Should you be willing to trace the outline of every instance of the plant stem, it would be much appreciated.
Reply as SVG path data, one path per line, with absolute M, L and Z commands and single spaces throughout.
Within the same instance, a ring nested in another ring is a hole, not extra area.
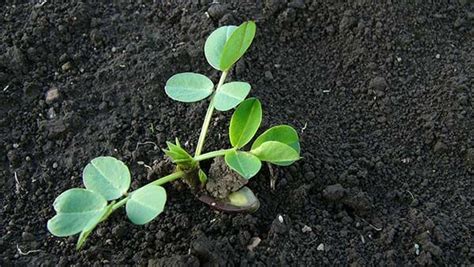
M 205 139 L 209 126 L 212 116 L 214 109 L 214 95 L 213 95 L 209 104 L 205 117 L 201 130 L 196 149 L 195 153 L 195 157 L 199 156 L 201 153 L 204 145 Z M 220 79 L 216 88 L 216 92 L 222 86 L 227 76 L 228 72 L 228 70 L 222 72 Z
M 182 171 L 178 171 L 173 173 L 156 180 L 147 184 L 147 185 L 144 186 L 153 185 L 154 185 L 158 186 L 166 183 L 171 182 L 179 178 L 183 177 L 185 173 Z
M 142 188 L 149 185 L 156 185 L 156 186 L 164 184 L 175 180 L 182 177 L 185 173 L 183 171 L 179 171 L 163 177 L 145 185 L 146 186 L 140 187 Z M 121 207 L 126 204 L 130 197 L 133 192 L 131 192 L 127 196 L 116 203 L 112 204 L 111 202 L 111 207 L 107 212 L 102 218 L 101 221 L 103 221 L 107 219 L 115 210 Z
M 235 150 L 235 148 L 232 148 L 228 149 L 223 149 L 206 153 L 198 156 L 195 156 L 194 159 L 196 161 L 200 161 L 213 158 L 220 156 L 222 156 L 226 154 L 226 153 L 230 151 Z
M 113 205 L 111 209 L 111 212 L 115 211 L 117 209 L 122 206 L 128 201 L 130 197 L 128 196 L 122 199 L 118 202 L 114 204 Z

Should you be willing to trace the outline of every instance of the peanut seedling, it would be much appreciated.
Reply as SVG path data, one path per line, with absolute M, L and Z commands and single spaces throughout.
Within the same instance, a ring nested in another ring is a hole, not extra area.
M 207 180 L 207 175 L 200 167 L 199 162 L 217 157 L 224 157 L 227 165 L 245 179 L 253 178 L 262 168 L 262 161 L 281 166 L 288 166 L 300 158 L 300 149 L 298 133 L 291 127 L 284 124 L 270 128 L 255 139 L 248 151 L 242 150 L 256 135 L 262 120 L 262 106 L 257 98 L 246 98 L 251 88 L 250 84 L 239 81 L 225 82 L 227 75 L 232 67 L 245 53 L 254 39 L 256 28 L 255 23 L 250 21 L 237 26 L 224 26 L 217 29 L 206 40 L 204 48 L 206 59 L 212 67 L 222 72 L 217 86 L 208 78 L 202 74 L 186 72 L 173 75 L 165 84 L 165 92 L 172 99 L 187 103 L 199 101 L 208 98 L 210 102 L 203 122 L 195 152 L 193 156 L 181 146 L 177 138 L 174 143 L 168 142 L 164 152 L 176 166 L 175 171 L 130 193 L 131 176 L 128 167 L 122 162 L 112 157 L 99 157 L 92 160 L 83 170 L 83 181 L 85 188 L 75 188 L 65 191 L 56 198 L 53 205 L 56 215 L 48 221 L 47 227 L 52 234 L 60 237 L 80 234 L 76 248 L 80 249 L 89 235 L 98 224 L 106 219 L 118 208 L 125 206 L 126 213 L 131 222 L 139 225 L 148 223 L 163 211 L 167 198 L 167 193 L 162 185 L 181 178 L 187 181 L 193 188 L 200 184 L 201 191 Z M 231 118 L 229 130 L 231 148 L 202 153 L 209 126 L 214 110 L 226 111 L 236 108 Z M 254 211 L 257 207 L 258 200 L 248 187 L 244 186 L 238 190 L 229 194 L 226 199 L 216 200 L 204 194 L 205 201 L 222 210 Z

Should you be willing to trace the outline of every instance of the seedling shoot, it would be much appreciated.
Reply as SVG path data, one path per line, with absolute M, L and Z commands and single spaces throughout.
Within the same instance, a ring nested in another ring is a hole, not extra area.
M 163 150 L 175 165 L 175 171 L 136 190 L 130 192 L 131 175 L 127 166 L 121 161 L 113 157 L 105 156 L 95 158 L 83 169 L 82 180 L 85 188 L 74 188 L 67 190 L 58 196 L 52 205 L 57 214 L 47 222 L 47 228 L 54 236 L 63 237 L 79 234 L 76 249 L 81 248 L 96 226 L 110 216 L 115 210 L 124 207 L 128 218 L 133 223 L 139 225 L 146 224 L 162 213 L 166 205 L 167 193 L 163 185 L 179 179 L 191 180 L 202 191 L 207 181 L 207 175 L 201 167 L 199 162 L 223 156 L 229 168 L 247 180 L 257 175 L 262 167 L 262 161 L 281 166 L 287 166 L 300 159 L 300 149 L 298 133 L 290 126 L 286 125 L 275 126 L 265 131 L 251 142 L 258 131 L 262 120 L 262 104 L 257 98 L 247 98 L 252 86 L 244 81 L 226 81 L 229 72 L 235 63 L 246 53 L 255 36 L 256 26 L 254 22 L 249 21 L 237 26 L 223 26 L 211 33 L 204 44 L 204 54 L 209 64 L 215 69 L 221 71 L 221 76 L 217 84 L 203 74 L 188 72 L 178 73 L 169 78 L 165 86 L 165 93 L 172 99 L 180 102 L 189 103 L 205 100 L 209 102 L 194 154 L 184 149 L 177 138 L 172 142 L 167 142 L 167 148 Z M 201 192 L 200 200 L 225 211 L 254 211 L 260 203 L 250 188 L 243 186 L 238 190 L 229 194 L 225 199 L 215 199 Z M 231 147 L 205 152 L 204 147 L 206 137 L 214 111 L 224 112 L 235 109 L 231 118 L 229 128 L 229 136 Z M 247 145 L 251 146 L 249 150 L 244 149 Z

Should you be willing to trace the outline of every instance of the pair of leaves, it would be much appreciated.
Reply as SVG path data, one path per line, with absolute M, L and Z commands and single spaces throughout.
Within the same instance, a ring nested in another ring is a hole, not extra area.
M 254 38 L 256 30 L 256 24 L 252 21 L 242 23 L 239 27 L 233 26 L 224 26 L 217 29 L 207 38 L 204 48 L 205 56 L 209 64 L 217 70 L 226 71 L 236 62 L 242 57 L 250 46 Z
M 285 125 L 275 126 L 266 131 L 257 138 L 252 145 L 250 153 L 236 150 L 244 146 L 253 138 L 259 127 L 262 119 L 262 111 L 261 104 L 258 99 L 250 98 L 240 104 L 231 118 L 229 135 L 231 144 L 235 149 L 225 154 L 225 160 L 229 167 L 238 173 L 246 179 L 250 178 L 257 174 L 261 167 L 261 160 L 282 166 L 287 166 L 299 159 L 300 148 L 298 134 L 292 127 Z
M 57 214 L 47 222 L 47 229 L 55 236 L 68 236 L 81 233 L 80 237 L 77 244 L 77 248 L 80 248 L 90 233 L 103 218 L 107 216 L 113 205 L 107 205 L 107 200 L 114 200 L 120 198 L 128 191 L 131 181 L 130 173 L 127 166 L 122 162 L 112 157 L 99 157 L 92 160 L 83 170 L 83 183 L 87 189 L 77 188 L 70 189 L 64 192 L 54 200 L 53 206 Z
M 250 152 L 240 151 L 231 151 L 225 154 L 225 161 L 230 168 L 240 174 L 244 179 L 249 179 L 257 174 L 260 170 L 262 165 L 261 161 L 269 162 L 270 163 L 281 166 L 287 166 L 292 164 L 292 163 L 300 158 L 299 153 L 290 146 L 278 141 L 267 141 Z
M 64 192 L 55 199 L 53 206 L 57 214 L 47 222 L 47 229 L 55 236 L 68 236 L 81 233 L 77 246 L 79 248 L 93 229 L 112 212 L 114 201 L 108 205 L 107 200 L 116 200 L 125 194 L 128 190 L 131 182 L 130 173 L 127 166 L 122 162 L 112 157 L 99 157 L 92 160 L 83 170 L 83 182 L 87 189 L 79 188 L 70 189 Z M 147 186 L 134 192 L 128 197 L 126 210 L 128 216 L 133 223 L 139 224 L 143 224 L 148 222 L 161 213 L 166 202 L 166 193 L 162 187 L 154 186 Z
M 255 35 L 256 27 L 253 21 L 242 23 L 239 27 L 233 26 L 224 26 L 217 29 L 210 35 L 206 41 L 204 49 L 206 58 L 211 65 L 215 68 L 222 71 L 227 71 L 236 61 L 242 57 L 249 47 Z M 174 75 L 168 80 L 165 86 L 165 92 L 171 98 L 177 101 L 189 103 L 203 100 L 213 93 L 214 84 L 209 78 L 199 73 L 186 72 Z M 216 92 L 215 99 L 215 106 L 217 110 L 224 111 L 232 109 L 245 99 L 250 90 L 250 84 L 242 82 L 231 82 L 220 86 Z
M 229 134 L 231 145 L 235 148 L 240 148 L 246 145 L 254 136 L 256 132 L 257 132 L 262 120 L 262 109 L 260 101 L 255 98 L 249 98 L 240 104 L 234 113 L 230 121 Z M 295 129 L 287 125 L 278 125 L 280 126 L 275 126 L 269 129 L 256 138 L 252 145 L 251 150 L 258 154 L 262 154 L 262 148 L 258 149 L 265 143 L 274 141 L 289 147 L 298 154 L 300 153 L 299 137 Z M 271 143 L 264 146 L 265 147 L 280 146 Z
M 185 73 L 180 73 L 172 76 L 167 82 L 165 87 L 165 91 L 168 96 L 174 100 L 187 103 L 199 101 L 206 98 L 212 94 L 214 86 L 211 80 L 202 74 L 187 72 Z M 243 100 L 246 98 L 251 88 L 250 84 L 243 82 L 229 82 L 219 87 L 214 97 L 215 108 L 220 111 L 226 111 L 231 109 L 238 105 Z

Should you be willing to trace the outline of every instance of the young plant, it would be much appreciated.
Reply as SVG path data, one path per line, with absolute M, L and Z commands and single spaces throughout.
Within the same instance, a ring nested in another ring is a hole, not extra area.
M 212 67 L 222 72 L 217 86 L 207 77 L 199 73 L 186 72 L 173 75 L 166 83 L 165 92 L 172 99 L 187 103 L 194 102 L 209 98 L 209 104 L 195 151 L 194 157 L 182 147 L 176 137 L 175 143 L 167 142 L 167 149 L 163 150 L 176 166 L 175 171 L 134 191 L 129 192 L 131 176 L 126 164 L 112 157 L 99 157 L 92 160 L 83 170 L 83 181 L 85 188 L 75 188 L 67 190 L 58 196 L 53 204 L 56 215 L 48 221 L 47 228 L 54 235 L 60 237 L 80 234 L 77 244 L 77 249 L 81 248 L 89 235 L 98 224 L 106 219 L 118 208 L 125 206 L 126 213 L 131 222 L 139 225 L 148 223 L 163 211 L 167 198 L 166 190 L 161 185 L 181 178 L 187 182 L 198 199 L 218 209 L 226 211 L 255 211 L 259 205 L 258 199 L 248 187 L 244 186 L 222 199 L 210 197 L 204 186 L 207 181 L 207 175 L 200 167 L 200 162 L 218 157 L 224 157 L 225 163 L 245 180 L 252 178 L 261 170 L 262 161 L 281 166 L 288 166 L 300 158 L 300 149 L 298 133 L 288 125 L 275 126 L 267 130 L 255 139 L 248 151 L 242 150 L 256 135 L 262 120 L 262 106 L 257 98 L 246 98 L 252 88 L 248 83 L 240 81 L 225 82 L 227 75 L 232 67 L 245 53 L 254 39 L 256 27 L 254 22 L 250 21 L 237 26 L 223 26 L 212 32 L 205 43 L 204 50 L 206 59 Z M 236 108 L 231 118 L 229 129 L 230 148 L 202 153 L 209 126 L 214 110 L 226 111 Z

